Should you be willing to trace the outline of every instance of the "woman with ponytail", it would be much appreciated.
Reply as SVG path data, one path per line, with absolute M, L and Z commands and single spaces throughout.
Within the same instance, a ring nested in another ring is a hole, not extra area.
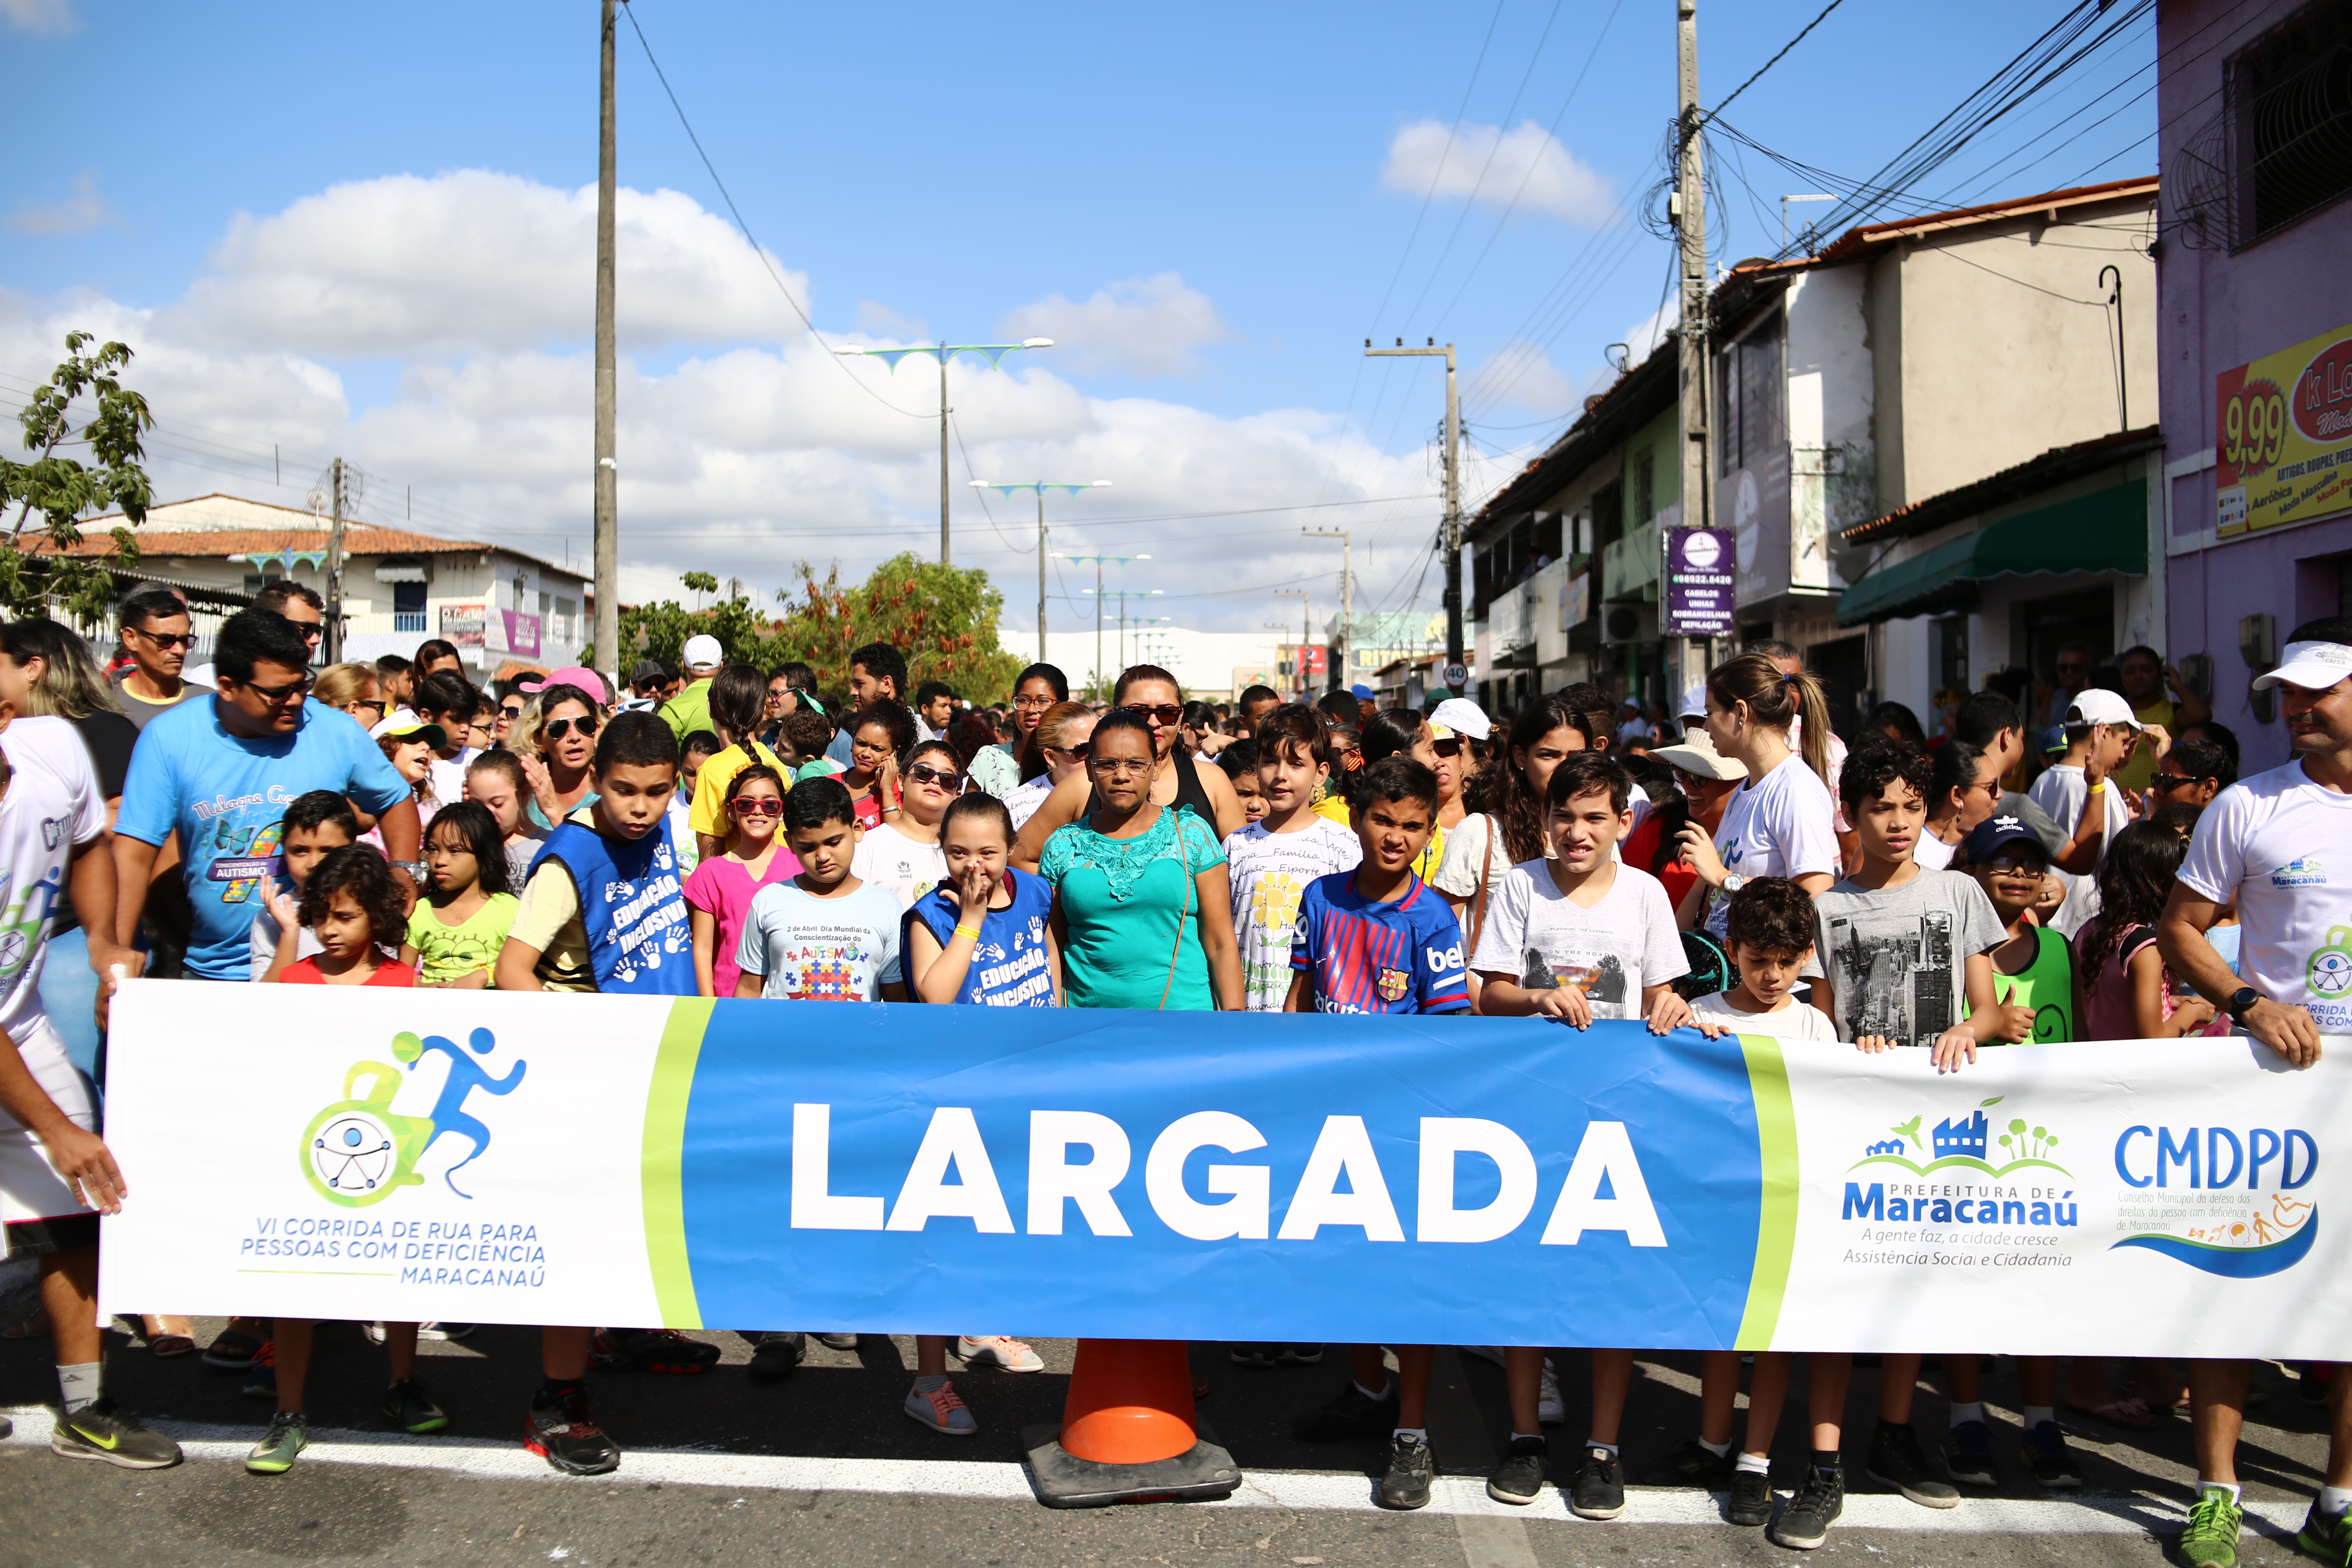
M 1684 859 L 1711 890 L 1705 929 L 1722 941 L 1730 897 L 1754 877 L 1773 876 L 1793 879 L 1809 896 L 1823 892 L 1834 882 L 1841 865 L 1835 805 L 1828 787 L 1827 710 L 1821 685 L 1801 668 L 1786 673 L 1765 654 L 1750 652 L 1714 668 L 1706 680 L 1706 730 L 1717 753 L 1744 766 L 1748 781 L 1735 791 L 1713 836 L 1695 822 L 1682 830 Z M 1801 727 L 1802 755 L 1791 749 L 1790 731 L 1801 712 L 1812 721 Z

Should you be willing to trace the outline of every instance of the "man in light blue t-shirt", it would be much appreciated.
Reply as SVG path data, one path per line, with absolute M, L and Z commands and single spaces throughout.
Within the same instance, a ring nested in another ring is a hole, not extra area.
M 135 937 L 160 847 L 177 831 L 193 921 L 185 964 L 191 978 L 249 980 L 249 931 L 267 879 L 276 869 L 278 826 L 288 804 L 309 790 L 331 790 L 376 817 L 396 876 L 415 879 L 420 832 L 414 794 L 363 729 L 347 716 L 309 699 L 308 645 L 299 626 L 270 611 L 250 609 L 231 618 L 221 630 L 215 658 L 217 697 L 182 704 L 150 721 L 133 752 L 116 826 L 121 935 Z

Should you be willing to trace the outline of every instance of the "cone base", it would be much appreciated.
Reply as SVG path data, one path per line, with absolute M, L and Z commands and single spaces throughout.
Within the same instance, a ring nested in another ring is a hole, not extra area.
M 1210 1500 L 1229 1497 L 1240 1485 L 1241 1470 L 1228 1451 L 1215 1442 L 1205 1423 L 1195 1423 L 1199 1441 L 1183 1454 L 1144 1464 L 1108 1464 L 1079 1458 L 1061 1447 L 1058 1423 L 1025 1426 L 1021 1434 L 1029 1473 L 1039 1501 L 1050 1508 L 1077 1509 L 1159 1500 Z

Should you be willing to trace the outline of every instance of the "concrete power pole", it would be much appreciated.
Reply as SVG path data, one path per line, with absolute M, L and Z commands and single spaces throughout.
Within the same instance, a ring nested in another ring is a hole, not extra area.
M 1463 537 L 1459 474 L 1460 422 L 1456 353 L 1453 342 L 1439 348 L 1431 338 L 1423 348 L 1405 348 L 1400 337 L 1394 349 L 1378 350 L 1366 339 L 1365 352 L 1368 357 L 1429 356 L 1443 354 L 1446 362 L 1446 395 L 1444 423 L 1444 512 L 1440 542 L 1445 573 L 1444 605 L 1446 617 L 1447 664 L 1459 665 L 1465 662 L 1464 620 L 1460 560 Z
M 339 458 L 332 460 L 331 482 L 331 525 L 326 569 L 325 657 L 329 665 L 341 662 L 343 639 L 342 579 L 344 524 L 344 461 Z
M 600 159 L 596 240 L 594 360 L 593 585 L 595 598 L 594 643 L 598 665 L 614 676 L 613 690 L 619 691 L 617 672 L 623 668 L 618 623 L 614 217 L 616 174 L 614 66 L 616 0 L 602 0 Z
M 1678 167 L 1675 205 L 1679 249 L 1679 321 L 1680 421 L 1684 437 L 1680 466 L 1681 524 L 1686 527 L 1708 526 L 1712 512 L 1708 382 L 1708 311 L 1701 127 L 1696 31 L 1696 0 L 1678 0 Z M 1694 639 L 1680 637 L 1672 641 L 1671 696 L 1700 679 L 1706 655 L 1694 649 Z
M 1302 534 L 1307 537 L 1337 537 L 1342 540 L 1343 551 L 1342 598 L 1340 646 L 1342 660 L 1340 668 L 1331 673 L 1328 689 L 1331 690 L 1344 689 L 1353 683 L 1345 672 L 1353 668 L 1351 538 L 1349 531 L 1311 530 L 1302 528 Z

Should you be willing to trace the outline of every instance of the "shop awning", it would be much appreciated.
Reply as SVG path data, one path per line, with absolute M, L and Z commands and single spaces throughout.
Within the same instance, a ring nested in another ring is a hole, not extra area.
M 1979 581 L 1997 576 L 2102 572 L 2140 575 L 2147 571 L 2147 518 L 2145 482 L 2137 479 L 2008 518 L 1869 575 L 1844 592 L 1838 605 L 1837 622 L 1841 627 L 1968 608 L 1975 603 Z

